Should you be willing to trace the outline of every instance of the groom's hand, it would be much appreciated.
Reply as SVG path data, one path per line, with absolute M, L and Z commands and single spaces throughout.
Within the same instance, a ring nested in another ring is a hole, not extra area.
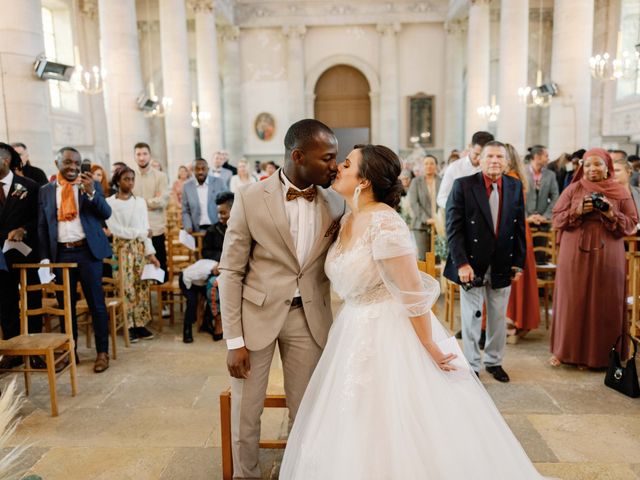
M 249 351 L 244 347 L 241 348 L 229 350 L 227 357 L 227 365 L 230 375 L 235 378 L 242 379 L 248 378 L 250 371 L 250 366 Z

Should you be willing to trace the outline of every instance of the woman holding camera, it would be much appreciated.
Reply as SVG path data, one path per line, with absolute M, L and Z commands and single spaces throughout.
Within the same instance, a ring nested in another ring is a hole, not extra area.
M 638 222 L 636 209 L 630 191 L 614 180 L 614 167 L 610 156 L 604 149 L 592 148 L 584 154 L 582 163 L 574 175 L 571 183 L 562 193 L 553 211 L 553 227 L 557 230 L 559 246 L 553 308 L 553 323 L 551 335 L 551 366 L 557 366 L 563 363 L 592 368 L 603 368 L 607 366 L 609 350 L 625 327 L 625 255 L 623 237 L 634 233 Z

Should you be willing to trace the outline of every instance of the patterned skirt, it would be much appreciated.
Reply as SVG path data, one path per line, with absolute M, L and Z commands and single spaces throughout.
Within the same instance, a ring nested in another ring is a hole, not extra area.
M 149 282 L 141 280 L 142 272 L 146 263 L 145 250 L 144 242 L 138 239 L 131 240 L 114 237 L 113 244 L 114 252 L 119 255 L 118 262 L 119 273 L 125 277 L 123 281 L 125 293 L 124 302 L 127 320 L 129 328 L 136 327 L 143 327 L 151 321 L 150 299 L 149 292 Z

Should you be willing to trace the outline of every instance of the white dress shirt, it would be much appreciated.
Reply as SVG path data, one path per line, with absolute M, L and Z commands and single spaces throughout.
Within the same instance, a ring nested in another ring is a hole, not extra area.
M 282 188 L 285 211 L 288 220 L 292 238 L 296 251 L 296 256 L 301 267 L 303 266 L 317 238 L 317 233 L 320 227 L 319 224 L 321 217 L 320 210 L 320 206 L 317 196 L 312 203 L 300 196 L 294 200 L 287 201 L 286 197 L 287 191 L 291 188 L 300 191 L 300 189 L 294 186 L 287 178 L 281 170 L 280 173 L 280 178 L 283 184 Z M 227 347 L 229 350 L 244 347 L 244 342 L 243 337 L 236 337 L 227 340 Z M 298 297 L 301 295 L 299 289 L 295 290 L 294 297 Z
M 199 202 L 200 212 L 199 225 L 211 225 L 211 221 L 208 214 L 208 203 L 209 181 L 209 177 L 209 175 L 201 185 L 196 179 L 196 189 L 198 197 Z
M 5 196 L 5 200 L 9 198 L 9 193 L 11 185 L 13 181 L 14 174 L 10 169 L 7 174 L 4 178 L 0 180 L 0 183 L 2 183 L 2 187 L 4 191 Z
M 449 195 L 452 189 L 454 181 L 459 178 L 476 174 L 481 171 L 480 165 L 474 166 L 471 162 L 469 156 L 465 156 L 451 163 L 445 170 L 437 197 L 437 203 L 439 207 L 445 209 Z
M 78 214 L 72 221 L 64 221 L 58 220 L 58 237 L 57 239 L 58 243 L 63 243 L 76 242 L 86 238 L 80 219 L 79 202 L 79 197 L 78 184 L 72 186 L 73 190 L 74 198 Z M 56 202 L 57 210 L 60 210 L 61 200 L 62 186 L 58 183 L 56 183 Z

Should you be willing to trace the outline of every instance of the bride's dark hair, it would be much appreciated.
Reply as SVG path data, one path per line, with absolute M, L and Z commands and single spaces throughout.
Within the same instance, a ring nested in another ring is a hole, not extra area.
M 359 175 L 371 182 L 373 193 L 375 200 L 386 204 L 395 209 L 400 201 L 401 196 L 404 190 L 399 178 L 401 171 L 401 163 L 397 155 L 387 147 L 380 145 L 364 144 L 356 145 L 353 148 L 361 150 L 362 160 L 359 166 Z

